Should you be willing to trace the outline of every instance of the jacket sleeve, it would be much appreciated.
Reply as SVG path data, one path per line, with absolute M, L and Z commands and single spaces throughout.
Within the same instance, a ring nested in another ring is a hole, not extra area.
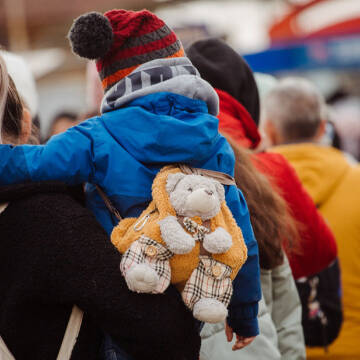
M 278 347 L 283 359 L 294 359 L 301 360 L 306 358 L 306 354 L 304 340 L 303 331 L 301 321 L 301 305 L 299 297 L 287 258 L 285 255 L 283 264 L 272 270 L 272 318 L 276 328 L 278 337 Z
M 52 222 L 51 233 L 42 235 L 43 239 L 47 235 L 49 243 L 46 257 L 48 261 L 44 266 L 48 275 L 47 292 L 55 297 L 56 301 L 67 304 L 76 304 L 97 322 L 104 332 L 108 334 L 125 350 L 137 359 L 152 359 L 197 360 L 200 346 L 199 330 L 191 314 L 185 306 L 177 290 L 172 286 L 162 295 L 137 294 L 129 290 L 119 270 L 120 255 L 111 243 L 109 238 L 90 212 L 72 201 L 67 204 L 62 202 Z M 63 214 L 63 208 L 72 210 L 71 217 L 67 211 Z M 49 210 L 53 208 L 54 204 L 49 205 Z
M 227 203 L 242 231 L 243 235 L 248 251 L 248 256 L 247 260 L 240 270 L 233 282 L 233 294 L 229 308 L 228 324 L 232 327 L 236 334 L 247 337 L 255 336 L 259 334 L 259 329 L 257 316 L 258 314 L 258 303 L 261 298 L 260 273 L 258 249 L 257 243 L 251 226 L 249 213 L 246 202 L 241 191 L 231 186 L 226 198 Z
M 0 145 L 0 185 L 5 185 L 25 182 L 28 181 L 37 181 L 56 180 L 65 182 L 68 184 L 79 184 L 83 182 L 89 181 L 93 178 L 94 172 L 93 157 L 94 140 L 93 136 L 96 123 L 94 118 L 68 130 L 64 133 L 52 137 L 48 143 L 44 145 L 20 145 L 16 146 L 8 145 Z
M 299 225 L 300 236 L 301 242 L 299 251 L 288 251 L 292 249 L 284 249 L 287 253 L 294 278 L 296 279 L 313 275 L 328 267 L 335 259 L 337 255 L 337 247 L 335 238 L 326 222 L 316 207 L 313 201 L 301 183 L 295 171 L 282 155 L 276 154 L 263 153 L 256 155 L 256 160 L 254 164 L 260 171 L 267 175 L 270 175 L 270 179 L 276 188 L 280 192 L 287 204 L 290 211 Z

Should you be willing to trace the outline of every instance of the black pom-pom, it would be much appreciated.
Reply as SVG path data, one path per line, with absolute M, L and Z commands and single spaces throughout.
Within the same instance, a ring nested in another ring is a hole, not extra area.
M 96 59 L 103 58 L 110 49 L 113 41 L 113 31 L 109 21 L 103 14 L 96 12 L 91 12 L 81 16 L 74 20 L 74 22 L 68 34 L 68 37 L 70 41 L 73 52 L 81 57 L 91 59 Z

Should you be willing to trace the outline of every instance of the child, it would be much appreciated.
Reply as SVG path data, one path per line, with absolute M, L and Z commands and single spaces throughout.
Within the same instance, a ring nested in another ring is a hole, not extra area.
M 0 146 L 0 185 L 28 181 L 60 180 L 70 184 L 86 183 L 86 202 L 109 235 L 118 220 L 110 214 L 96 190 L 95 184 L 102 188 L 123 217 L 138 217 L 151 200 L 151 184 L 159 170 L 166 164 L 181 163 L 194 167 L 218 171 L 233 175 L 234 155 L 226 140 L 218 133 L 218 98 L 213 88 L 203 80 L 184 53 L 181 43 L 165 23 L 147 10 L 137 12 L 122 10 L 111 10 L 104 15 L 97 13 L 84 14 L 75 21 L 70 31 L 69 36 L 74 52 L 83 57 L 97 60 L 97 67 L 105 92 L 101 108 L 101 116 L 92 118 L 60 135 L 54 136 L 45 146 Z M 234 293 L 229 307 L 228 328 L 228 339 L 232 338 L 232 330 L 238 335 L 234 350 L 245 346 L 258 334 L 257 311 L 260 296 L 258 251 L 250 223 L 248 211 L 244 197 L 235 186 L 226 186 L 226 201 L 243 234 L 248 250 L 248 259 L 234 281 Z

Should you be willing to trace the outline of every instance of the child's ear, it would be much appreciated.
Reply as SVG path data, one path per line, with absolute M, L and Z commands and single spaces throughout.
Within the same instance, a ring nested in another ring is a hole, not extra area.
M 32 118 L 30 112 L 27 108 L 24 107 L 23 110 L 22 120 L 21 127 L 21 133 L 19 138 L 21 143 L 22 144 L 26 144 L 28 141 L 30 137 L 32 129 Z
M 174 190 L 179 181 L 183 179 L 186 175 L 180 172 L 173 174 L 169 174 L 167 179 L 166 188 L 167 192 L 170 193 Z

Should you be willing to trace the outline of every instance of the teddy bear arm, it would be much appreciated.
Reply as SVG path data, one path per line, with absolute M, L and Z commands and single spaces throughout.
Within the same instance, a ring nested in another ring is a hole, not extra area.
M 229 250 L 232 245 L 232 238 L 230 234 L 223 228 L 221 227 L 217 227 L 212 233 L 208 234 L 205 235 L 203 245 L 205 249 L 211 253 L 217 254 L 224 253 Z
M 195 241 L 182 227 L 175 216 L 168 216 L 160 221 L 159 220 L 160 229 L 162 238 L 167 245 L 170 251 L 176 254 L 184 254 L 188 253 L 192 250 L 195 245 Z

